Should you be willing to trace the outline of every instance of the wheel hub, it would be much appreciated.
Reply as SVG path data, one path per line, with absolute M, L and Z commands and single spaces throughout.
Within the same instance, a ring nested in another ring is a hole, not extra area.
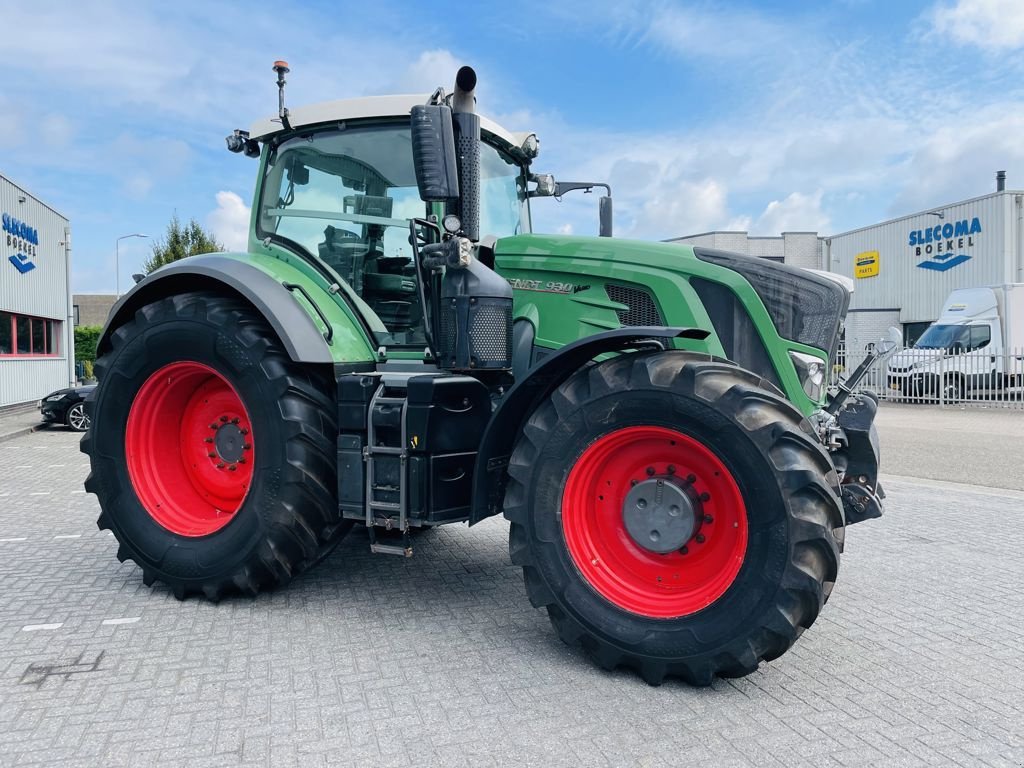
M 218 427 L 214 439 L 214 445 L 219 458 L 226 462 L 236 463 L 243 457 L 245 441 L 242 429 L 234 423 L 226 423 Z
M 623 519 L 627 532 L 636 544 L 651 552 L 663 554 L 679 550 L 698 532 L 703 516 L 700 501 L 685 482 L 673 477 L 647 479 L 634 485 L 624 499 L 622 511 Z

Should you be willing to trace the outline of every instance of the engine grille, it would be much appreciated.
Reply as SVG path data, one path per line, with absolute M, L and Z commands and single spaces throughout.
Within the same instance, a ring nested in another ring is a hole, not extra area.
M 440 310 L 440 339 L 438 340 L 440 361 L 442 365 L 449 365 L 454 363 L 457 343 L 458 325 L 458 318 L 454 307 L 450 307 L 446 303 Z
M 512 307 L 510 301 L 499 303 L 482 303 L 477 308 L 472 320 L 471 337 L 472 355 L 477 359 L 478 363 L 489 367 L 497 363 L 500 368 L 510 366 L 511 351 Z
M 652 296 L 646 290 L 615 284 L 605 284 L 605 291 L 610 300 L 627 306 L 628 310 L 620 310 L 616 312 L 621 325 L 626 327 L 645 326 L 664 326 L 664 320 Z

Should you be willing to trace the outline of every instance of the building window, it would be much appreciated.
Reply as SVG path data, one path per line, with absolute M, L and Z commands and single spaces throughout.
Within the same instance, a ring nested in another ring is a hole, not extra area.
M 10 313 L 0 311 L 0 356 L 55 356 L 59 354 L 60 321 Z

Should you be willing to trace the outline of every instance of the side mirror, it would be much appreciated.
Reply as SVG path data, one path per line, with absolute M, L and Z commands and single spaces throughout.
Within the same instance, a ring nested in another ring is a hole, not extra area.
M 452 114 L 450 107 L 442 105 L 415 105 L 411 111 L 411 135 L 414 166 L 418 189 L 422 200 L 426 202 L 455 202 L 460 196 Z
M 888 330 L 885 337 L 882 338 L 876 347 L 876 349 L 880 357 L 887 356 L 896 350 L 902 343 L 902 333 L 898 328 L 891 326 Z
M 309 181 L 309 168 L 299 162 L 294 162 L 287 170 L 287 175 L 288 181 L 298 186 L 308 185 Z
M 613 227 L 613 209 L 612 198 L 609 196 L 604 196 L 599 199 L 599 237 L 612 237 Z

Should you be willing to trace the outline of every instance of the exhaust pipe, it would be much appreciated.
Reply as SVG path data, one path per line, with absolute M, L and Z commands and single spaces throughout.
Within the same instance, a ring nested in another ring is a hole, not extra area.
M 1001 192 L 1005 191 L 1006 174 L 1006 170 L 1001 170 L 996 172 L 996 188 L 997 192 Z
M 478 77 L 471 67 L 463 66 L 457 72 L 451 101 L 458 159 L 460 198 L 457 210 L 453 211 L 461 219 L 463 235 L 476 243 L 480 239 L 480 118 L 475 112 L 475 89 Z

